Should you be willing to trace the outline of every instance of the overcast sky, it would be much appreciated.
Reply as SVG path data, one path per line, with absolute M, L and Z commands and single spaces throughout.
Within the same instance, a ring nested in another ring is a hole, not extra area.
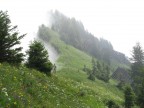
M 18 25 L 18 30 L 19 28 L 20 33 L 28 33 L 27 37 L 26 37 L 24 42 L 28 45 L 29 40 L 31 40 L 36 33 L 39 25 L 43 23 L 47 25 L 48 23 L 48 17 L 47 13 L 50 9 L 51 10 L 57 9 L 58 10 L 64 14 L 69 17 L 74 17 L 78 20 L 82 21 L 86 29 L 97 37 L 102 37 L 110 41 L 112 44 L 115 50 L 125 53 L 126 55 L 130 57 L 130 55 L 132 48 L 135 44 L 136 42 L 140 42 L 143 47 L 144 47 L 144 0 L 0 0 L 0 10 L 8 10 L 8 14 L 10 15 L 11 20 L 14 25 Z

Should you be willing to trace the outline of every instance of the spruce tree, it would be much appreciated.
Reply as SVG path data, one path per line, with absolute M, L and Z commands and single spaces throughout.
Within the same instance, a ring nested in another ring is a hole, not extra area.
M 0 60 L 1 64 L 3 62 L 7 62 L 13 64 L 18 64 L 22 62 L 23 60 L 23 56 L 24 56 L 22 52 L 21 54 L 22 47 L 18 47 L 19 43 L 20 45 L 20 40 L 25 36 L 23 35 L 19 36 L 19 34 L 17 30 L 17 26 L 13 26 L 11 25 L 11 21 L 8 14 L 7 13 L 7 12 L 0 11 Z
M 140 44 L 141 43 L 136 43 L 136 44 L 133 48 L 132 52 L 132 56 L 131 60 L 132 60 L 134 64 L 142 65 L 144 62 L 144 53 L 142 48 Z
M 125 108 L 132 108 L 133 105 L 134 107 L 134 99 L 135 101 L 134 97 L 135 98 L 133 90 L 132 91 L 131 87 L 126 87 L 124 94 L 125 94 Z
M 133 87 L 136 94 L 139 95 L 140 91 L 141 83 L 142 85 L 142 80 L 144 76 L 144 71 L 142 71 L 144 59 L 144 53 L 142 48 L 140 44 L 138 42 L 133 48 L 132 55 L 132 59 L 131 57 L 132 62 L 133 62 L 131 67 L 132 73 L 132 80 L 133 78 L 132 87 Z
M 29 47 L 29 49 L 26 53 L 28 54 L 28 59 L 26 63 L 26 65 L 27 67 L 36 69 L 47 74 L 49 74 L 52 68 L 52 64 L 48 59 L 48 53 L 46 49 L 45 50 L 44 45 L 41 44 L 43 43 L 36 41 L 35 41 L 31 43 Z
M 140 93 L 138 97 L 138 103 L 140 107 L 140 108 L 144 108 L 144 79 L 142 85 L 140 89 Z
M 92 73 L 96 78 L 99 74 L 99 70 L 98 70 L 96 62 L 94 58 L 92 58 Z

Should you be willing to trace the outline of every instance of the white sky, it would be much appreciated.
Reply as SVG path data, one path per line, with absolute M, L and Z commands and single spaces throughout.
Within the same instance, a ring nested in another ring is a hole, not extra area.
M 126 55 L 130 57 L 130 55 L 132 48 L 135 44 L 136 42 L 140 42 L 144 48 L 144 0 L 0 0 L 0 10 L 8 10 L 8 15 L 9 13 L 13 25 L 18 25 L 18 30 L 19 28 L 20 33 L 28 33 L 28 34 L 25 39 L 23 45 L 28 44 L 29 40 L 31 40 L 36 33 L 38 28 L 38 25 L 44 24 L 48 24 L 47 20 L 48 22 L 47 12 L 52 9 L 56 9 L 63 13 L 64 14 L 69 17 L 74 17 L 78 20 L 82 21 L 86 29 L 97 37 L 102 37 L 110 41 L 112 44 L 115 50 L 125 53 Z

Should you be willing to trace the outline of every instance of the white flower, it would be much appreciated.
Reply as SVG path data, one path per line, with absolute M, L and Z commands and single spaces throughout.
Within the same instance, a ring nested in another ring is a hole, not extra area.
M 4 91 L 8 91 L 7 90 L 6 88 L 2 88 L 3 93 Z
M 5 95 L 8 96 L 8 94 L 9 93 L 5 92 Z

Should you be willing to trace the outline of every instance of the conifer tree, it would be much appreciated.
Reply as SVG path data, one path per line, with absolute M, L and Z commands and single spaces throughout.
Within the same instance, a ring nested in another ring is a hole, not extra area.
M 23 60 L 23 56 L 24 56 L 22 52 L 21 54 L 22 47 L 18 47 L 18 45 L 20 44 L 20 40 L 26 35 L 23 35 L 19 36 L 19 34 L 17 30 L 16 31 L 17 27 L 18 26 L 13 26 L 11 25 L 11 21 L 8 14 L 7 13 L 7 12 L 0 11 L 0 60 L 1 64 L 3 62 L 7 62 L 13 64 L 18 64 L 22 62 Z
M 144 81 L 143 79 L 142 85 L 140 89 L 140 93 L 138 97 L 138 103 L 140 107 L 140 108 L 144 108 Z
M 48 59 L 48 53 L 46 49 L 43 47 L 45 46 L 41 44 L 43 43 L 36 41 L 35 41 L 31 43 L 29 47 L 29 49 L 26 53 L 28 54 L 28 59 L 26 65 L 27 67 L 36 69 L 47 74 L 50 73 L 50 72 L 52 68 L 52 64 Z
M 128 87 L 126 88 L 124 94 L 125 92 L 125 108 L 132 108 L 133 105 L 134 107 L 134 99 L 135 101 L 134 97 L 134 93 L 132 89 L 130 88 L 132 87 Z
M 133 62 L 131 67 L 132 73 L 132 80 L 133 78 L 132 87 L 133 87 L 136 94 L 139 95 L 140 91 L 141 83 L 142 85 L 142 80 L 144 76 L 144 71 L 142 71 L 144 59 L 144 53 L 142 48 L 140 44 L 138 42 L 133 48 L 132 54 L 132 58 L 131 59 Z

